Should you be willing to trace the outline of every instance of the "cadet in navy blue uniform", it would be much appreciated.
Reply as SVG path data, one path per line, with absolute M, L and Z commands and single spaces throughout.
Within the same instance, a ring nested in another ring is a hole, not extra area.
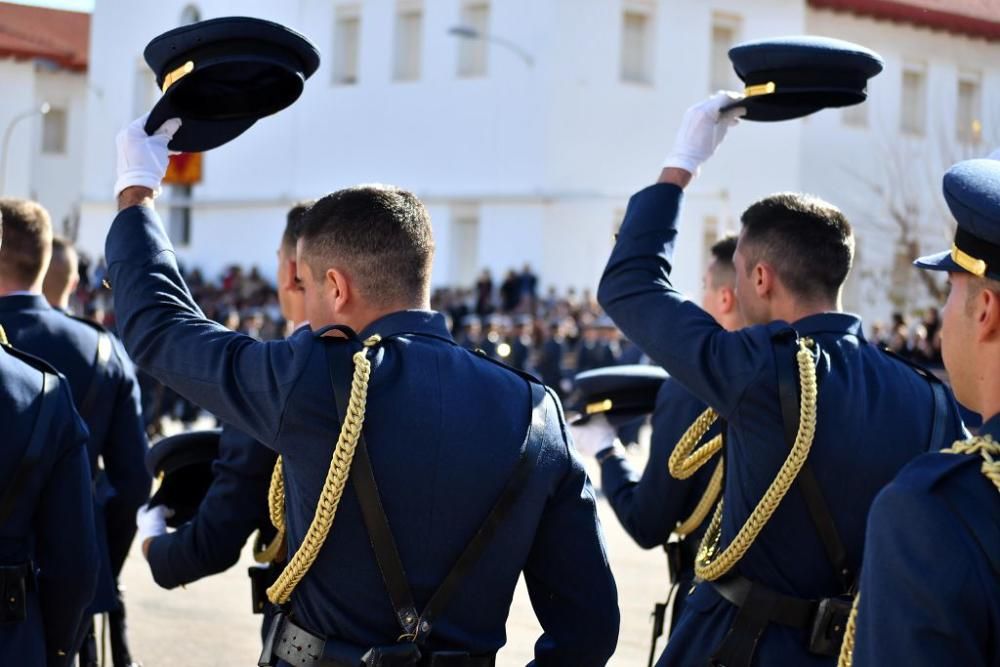
M 539 665 L 604 665 L 616 645 L 619 618 L 616 593 L 596 515 L 593 489 L 567 438 L 558 401 L 541 386 L 453 343 L 441 314 L 427 310 L 433 243 L 426 211 L 414 195 L 386 186 L 357 187 L 325 196 L 309 210 L 298 246 L 298 273 L 311 326 L 282 341 L 259 342 L 204 319 L 181 279 L 170 244 L 151 203 L 166 164 L 166 143 L 180 122 L 171 121 L 149 138 L 139 120 L 119 134 L 119 213 L 109 233 L 106 252 L 122 339 L 139 364 L 168 385 L 281 454 L 288 552 L 305 569 L 293 569 L 271 589 L 276 601 L 290 594 L 291 619 L 272 627 L 273 648 L 283 660 L 295 646 L 312 647 L 306 665 L 340 650 L 356 661 L 369 646 L 384 652 L 457 652 L 448 665 L 488 665 L 505 640 L 504 627 L 514 589 L 522 571 L 543 631 L 534 649 Z M 428 612 L 429 601 L 470 541 L 483 547 L 481 556 L 459 560 L 459 570 L 468 573 L 446 592 L 451 602 L 434 618 Z M 381 492 L 381 508 L 365 501 L 366 512 L 384 510 L 384 521 L 363 519 L 360 498 L 375 482 L 343 457 L 365 456 L 370 442 L 370 463 Z M 368 533 L 386 522 L 398 559 L 380 572 L 375 555 L 393 551 L 382 540 L 374 551 Z M 473 539 L 499 498 L 503 520 L 483 528 L 493 535 L 486 544 Z M 333 322 L 356 331 L 369 347 L 328 337 Z M 363 432 L 353 407 L 364 395 Z M 336 491 L 346 465 L 352 465 L 343 493 Z M 313 520 L 330 529 L 322 538 L 309 528 Z M 392 582 L 390 598 L 382 574 L 387 571 Z M 315 514 L 321 493 L 326 508 Z
M 267 497 L 276 454 L 237 429 L 225 425 L 219 443 L 219 458 L 213 465 L 213 481 L 194 518 L 175 532 L 166 534 L 167 507 L 141 508 L 138 520 L 140 527 L 139 538 L 154 578 L 161 587 L 171 589 L 226 570 L 237 562 L 242 549 L 253 532 L 259 531 L 261 544 L 269 544 L 276 533 L 269 516 Z M 311 202 L 303 202 L 292 207 L 287 214 L 286 226 L 278 250 L 278 297 L 283 319 L 296 325 L 305 325 L 303 296 L 296 278 L 296 245 L 301 233 L 303 217 Z M 270 617 L 271 605 L 265 604 L 265 629 Z M 254 575 L 266 577 L 265 573 L 253 570 Z M 275 563 L 267 569 L 279 569 Z
M 856 644 L 853 654 L 853 665 L 997 665 L 1000 661 L 1000 552 L 1000 461 L 1000 293 L 1000 161 L 972 160 L 956 164 L 944 177 L 944 196 L 958 224 L 952 249 L 916 261 L 917 267 L 949 272 L 951 288 L 942 315 L 942 354 L 956 399 L 985 418 L 978 437 L 942 452 L 923 455 L 909 465 L 876 497 L 869 518 L 858 606 Z M 849 642 L 845 642 L 845 658 L 849 658 Z
M 75 652 L 78 631 L 97 582 L 98 547 L 95 534 L 86 428 L 75 409 L 67 382 L 41 360 L 10 348 L 4 328 L 0 326 L 0 422 L 5 430 L 0 450 L 0 608 L 0 665 L 69 665 Z M 0 218 L 0 250 L 2 246 L 2 222 Z
M 690 517 L 706 492 L 717 463 L 705 466 L 693 476 L 684 480 L 673 479 L 668 472 L 668 459 L 682 435 L 705 410 L 706 406 L 671 378 L 667 378 L 658 392 L 653 416 L 649 455 L 641 477 L 628 462 L 615 438 L 615 431 L 606 420 L 592 420 L 586 424 L 573 427 L 574 440 L 579 452 L 596 456 L 601 466 L 602 490 L 626 531 L 642 548 L 649 549 L 665 545 L 677 526 Z M 736 306 L 733 257 L 737 237 L 729 236 L 711 246 L 712 259 L 704 275 L 702 307 L 729 332 L 741 328 L 743 321 Z M 694 553 L 708 523 L 706 516 L 675 548 L 680 559 L 671 566 L 680 566 L 673 574 L 678 592 L 672 611 L 672 618 L 678 619 L 694 577 Z M 720 433 L 720 424 L 714 424 L 705 437 L 711 439 Z
M 750 327 L 731 333 L 671 286 L 671 274 L 683 190 L 719 143 L 740 109 L 720 114 L 740 96 L 721 93 L 687 111 L 658 183 L 633 196 L 600 285 L 598 300 L 629 338 L 726 422 L 724 507 L 719 507 L 721 533 L 709 530 L 695 570 L 706 581 L 696 587 L 659 663 L 663 665 L 705 664 L 711 660 L 723 665 L 821 665 L 834 663 L 864 542 L 864 521 L 875 494 L 909 461 L 924 451 L 939 449 L 964 433 L 956 405 L 940 386 L 866 342 L 859 317 L 841 312 L 841 289 L 852 262 L 853 238 L 850 226 L 838 209 L 816 198 L 794 194 L 771 195 L 750 206 L 742 215 L 742 230 L 735 255 L 737 304 Z
M 67 383 L 49 365 L 0 343 L 0 419 L 5 431 L 0 453 L 0 473 L 4 478 L 0 493 L 0 589 L 3 593 L 3 603 L 0 607 L 0 664 L 64 666 L 72 662 L 79 627 L 95 589 L 98 558 L 86 447 L 87 430 L 75 410 Z M 38 423 L 39 417 L 45 417 L 48 428 Z
M 0 201 L 5 237 L 0 254 L 0 325 L 5 326 L 12 344 L 49 362 L 67 377 L 73 392 L 74 401 L 89 430 L 88 449 L 90 466 L 95 475 L 99 507 L 95 516 L 102 556 L 98 589 L 90 612 L 97 613 L 122 609 L 115 581 L 134 534 L 133 515 L 148 496 L 150 479 L 143 462 L 147 444 L 141 413 L 138 385 L 130 362 L 111 336 L 97 325 L 74 318 L 50 306 L 40 292 L 51 254 L 52 232 L 48 214 L 39 204 L 24 200 L 4 199 Z M 98 470 L 98 457 L 103 461 L 103 471 Z

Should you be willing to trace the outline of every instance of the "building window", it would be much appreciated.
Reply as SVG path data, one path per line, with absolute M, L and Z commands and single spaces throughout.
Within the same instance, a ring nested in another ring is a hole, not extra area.
M 849 126 L 863 128 L 868 126 L 869 120 L 869 104 L 866 102 L 845 107 L 841 111 L 843 124 Z
M 714 14 L 712 22 L 711 47 L 711 67 L 709 87 L 709 93 L 721 90 L 738 90 L 743 87 L 736 75 L 728 55 L 730 48 L 740 39 L 741 19 L 736 16 L 721 14 Z
M 171 187 L 171 198 L 167 229 L 169 238 L 175 247 L 185 247 L 190 245 L 192 220 L 191 210 L 192 194 L 192 185 L 176 185 Z
M 477 206 L 469 205 L 457 205 L 452 208 L 452 283 L 462 285 L 471 285 L 475 283 L 479 266 L 479 211 Z
M 360 25 L 360 13 L 358 7 L 338 7 L 335 25 L 334 35 L 333 82 L 339 85 L 349 85 L 356 84 L 358 80 Z
M 901 128 L 903 132 L 915 135 L 924 135 L 926 128 L 926 69 L 924 65 L 908 64 L 904 66 L 902 85 L 901 108 Z
M 67 113 L 65 109 L 52 108 L 43 116 L 42 137 L 42 153 L 50 155 L 62 155 L 66 153 L 67 122 Z
M 414 81 L 420 78 L 423 13 L 419 4 L 411 2 L 401 2 L 398 7 L 396 19 L 394 79 L 398 81 Z
M 981 114 L 982 110 L 981 87 L 981 77 L 978 73 L 964 72 L 959 75 L 957 95 L 956 126 L 958 140 L 965 143 L 977 143 L 981 140 L 982 130 Z
M 649 10 L 640 6 L 624 9 L 622 21 L 621 64 L 620 78 L 623 82 L 644 83 L 652 83 L 652 18 Z
M 475 32 L 479 36 L 460 39 L 458 43 L 458 76 L 465 78 L 486 76 L 488 64 L 488 42 L 485 38 L 489 33 L 489 4 L 485 2 L 468 2 L 462 6 L 461 15 L 461 25 Z

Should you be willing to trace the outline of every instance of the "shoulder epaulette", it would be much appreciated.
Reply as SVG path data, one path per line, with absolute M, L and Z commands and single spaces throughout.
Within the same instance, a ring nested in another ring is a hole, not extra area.
M 101 333 L 110 333 L 106 327 L 92 320 L 86 318 L 61 311 L 69 318 L 87 325 Z
M 904 357 L 895 352 L 884 345 L 875 346 L 891 358 L 909 367 L 929 381 L 939 383 L 943 383 L 943 381 L 929 369 L 918 363 Z
M 34 355 L 9 345 L 0 345 L 0 349 L 21 361 L 40 371 L 56 375 L 60 374 L 53 366 L 46 361 Z
M 474 350 L 467 350 L 471 353 L 480 358 L 509 371 L 517 375 L 528 382 L 541 385 L 543 384 L 540 379 L 527 372 L 509 365 L 490 356 L 482 349 L 477 348 Z

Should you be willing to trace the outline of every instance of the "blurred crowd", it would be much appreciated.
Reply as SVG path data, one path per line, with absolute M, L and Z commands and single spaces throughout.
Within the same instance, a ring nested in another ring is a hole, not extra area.
M 511 269 L 499 280 L 484 269 L 473 286 L 438 288 L 432 294 L 431 307 L 445 315 L 457 343 L 537 376 L 565 397 L 572 389 L 572 377 L 579 372 L 612 365 L 648 363 L 642 352 L 628 341 L 602 311 L 591 289 L 558 291 L 554 286 L 541 291 L 539 276 L 526 264 L 521 270 Z M 228 327 L 263 341 L 288 336 L 290 324 L 282 319 L 275 287 L 262 276 L 257 266 L 246 270 L 233 264 L 214 280 L 207 279 L 197 268 L 183 273 L 197 303 L 208 317 Z M 903 357 L 930 367 L 941 367 L 940 318 L 938 309 L 933 307 L 910 316 L 895 312 L 888 324 L 877 322 L 871 328 L 871 341 L 885 346 Z M 73 310 L 114 329 L 115 324 L 109 292 L 101 287 L 106 271 L 103 261 L 93 265 L 81 257 L 79 286 L 72 301 Z M 148 377 L 142 377 L 144 410 L 151 433 L 156 434 L 162 417 L 169 415 L 189 424 L 200 414 L 194 406 Z
M 899 312 L 893 313 L 889 325 L 877 321 L 871 327 L 871 341 L 884 346 L 899 355 L 916 363 L 933 368 L 943 368 L 941 350 L 940 311 L 935 307 L 930 307 L 909 317 Z

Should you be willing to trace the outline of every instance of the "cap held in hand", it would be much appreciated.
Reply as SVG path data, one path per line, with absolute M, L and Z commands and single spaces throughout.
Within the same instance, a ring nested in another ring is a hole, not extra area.
M 153 39 L 144 50 L 145 60 L 156 75 L 157 83 L 163 94 L 149 115 L 145 128 L 152 135 L 168 118 L 181 118 L 182 126 L 169 143 L 170 151 L 197 152 L 216 148 L 240 135 L 262 117 L 276 113 L 294 103 L 303 92 L 304 82 L 319 68 L 319 51 L 307 38 L 279 24 L 260 19 L 244 17 L 227 17 L 204 21 L 171 30 Z
M 745 98 L 731 107 L 739 106 L 746 109 L 745 119 L 756 121 L 779 121 L 802 117 L 825 108 L 850 106 L 866 101 L 868 80 L 883 70 L 883 59 L 874 51 L 847 41 L 815 36 L 792 36 L 741 43 L 730 49 L 729 56 L 737 74 L 745 84 Z

